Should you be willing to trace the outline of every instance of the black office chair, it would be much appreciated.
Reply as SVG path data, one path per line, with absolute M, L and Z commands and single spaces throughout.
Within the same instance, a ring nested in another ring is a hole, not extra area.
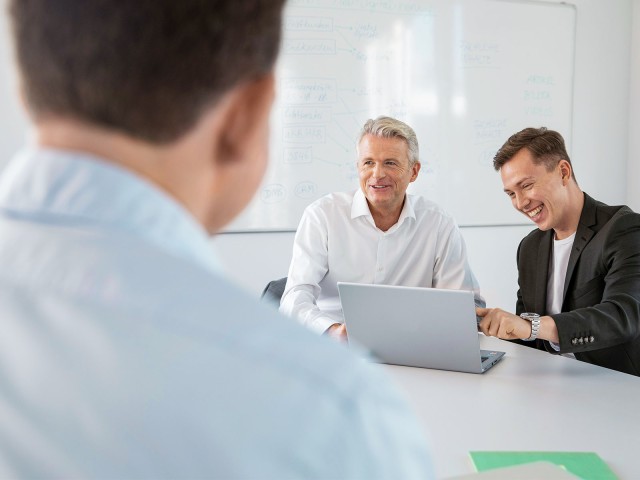
M 279 279 L 270 281 L 266 286 L 263 291 L 261 295 L 261 299 L 266 302 L 275 305 L 276 307 L 279 306 L 281 297 L 282 297 L 286 285 L 287 277 L 284 277 Z

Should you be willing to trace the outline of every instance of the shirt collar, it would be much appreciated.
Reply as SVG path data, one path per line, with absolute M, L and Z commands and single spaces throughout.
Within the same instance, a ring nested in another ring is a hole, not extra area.
M 365 216 L 372 217 L 366 198 L 363 193 L 361 189 L 355 191 L 352 203 L 351 218 L 353 219 L 357 218 L 361 216 Z
M 85 153 L 51 149 L 34 148 L 24 150 L 15 155 L 0 177 L 0 209 L 14 216 L 58 223 L 73 223 L 77 225 L 89 225 L 129 232 L 146 239 L 178 256 L 190 259 L 213 270 L 219 270 L 219 264 L 214 255 L 205 230 L 184 207 L 152 183 L 130 171 L 113 163 Z
M 371 213 L 365 196 L 361 189 L 358 189 L 355 193 L 352 201 L 351 218 L 354 219 L 362 216 L 369 217 L 373 222 L 373 218 Z M 392 231 L 400 225 L 408 218 L 416 219 L 415 211 L 413 207 L 413 198 L 410 194 L 405 194 L 405 201 L 398 221 L 388 232 Z

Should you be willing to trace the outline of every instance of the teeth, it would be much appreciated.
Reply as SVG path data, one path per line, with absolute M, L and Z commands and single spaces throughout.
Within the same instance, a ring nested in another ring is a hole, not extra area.
M 375 189 L 385 188 L 387 186 L 381 186 L 375 185 L 371 187 Z
M 538 214 L 542 210 L 543 206 L 541 205 L 535 209 L 528 212 L 527 213 L 528 216 L 532 218 Z

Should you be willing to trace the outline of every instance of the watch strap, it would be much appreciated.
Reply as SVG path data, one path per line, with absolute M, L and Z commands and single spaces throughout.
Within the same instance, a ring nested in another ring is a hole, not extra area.
M 520 313 L 520 317 L 527 320 L 531 323 L 531 333 L 528 338 L 522 339 L 525 341 L 532 341 L 537 339 L 538 334 L 540 327 L 540 315 L 536 313 L 528 312 Z

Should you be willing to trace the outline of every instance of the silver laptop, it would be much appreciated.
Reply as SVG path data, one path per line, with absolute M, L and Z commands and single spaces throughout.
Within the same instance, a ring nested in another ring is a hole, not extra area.
M 381 363 L 475 373 L 483 373 L 500 360 L 505 352 L 480 350 L 473 292 L 466 291 L 337 282 L 349 341 L 354 341 L 366 349 Z

